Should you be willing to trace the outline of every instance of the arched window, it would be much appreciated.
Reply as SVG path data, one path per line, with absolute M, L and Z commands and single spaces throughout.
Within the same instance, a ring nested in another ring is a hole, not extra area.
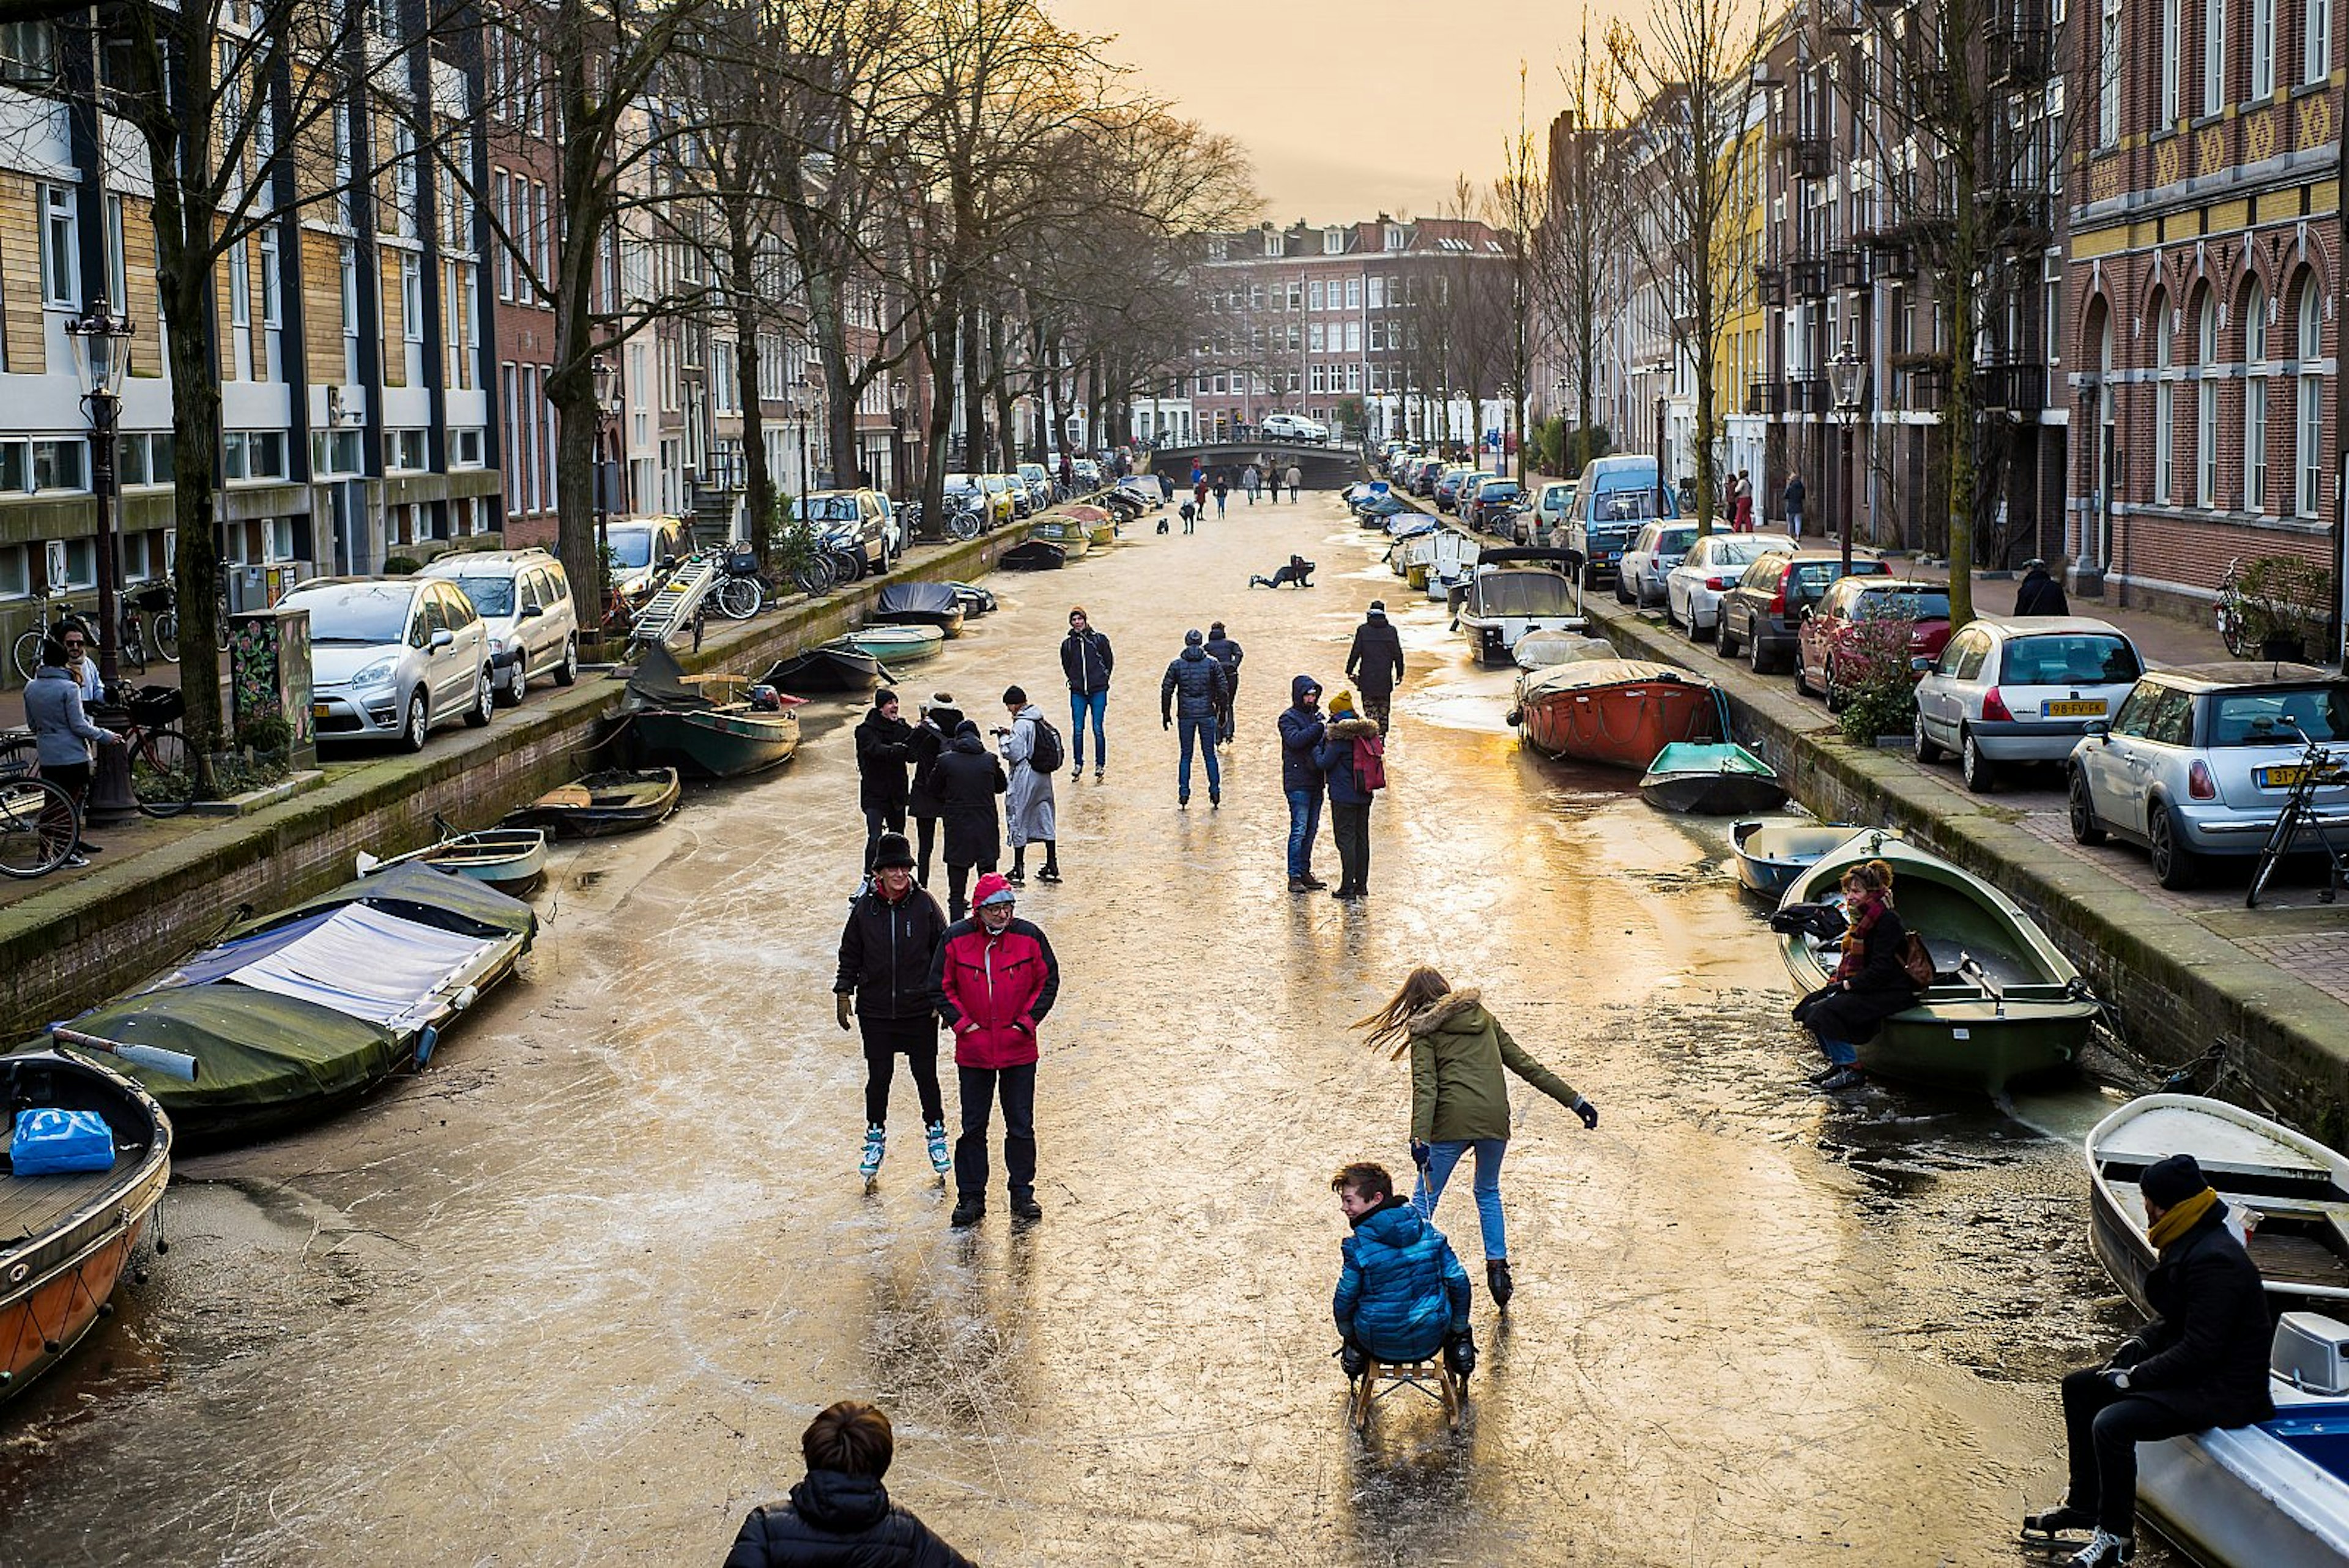
M 2150 317 L 2156 335 L 2156 350 L 2154 501 L 2159 504 L 2169 504 L 2173 495 L 2172 469 L 2174 453 L 2173 352 L 2168 323 L 2169 310 L 2166 294 L 2157 294 Z
M 2198 316 L 2196 505 L 2206 509 L 2215 506 L 2218 462 L 2220 371 L 2218 348 L 2218 325 L 2214 292 L 2205 288 Z
M 2320 510 L 2323 472 L 2322 457 L 2323 422 L 2322 360 L 2322 334 L 2318 293 L 2313 272 L 2302 273 L 2295 347 L 2298 359 L 2296 425 L 2297 514 L 2313 518 Z
M 2264 512 L 2267 504 L 2268 384 L 2266 364 L 2268 357 L 2267 297 L 2261 281 L 2254 277 L 2248 286 L 2242 309 L 2246 364 L 2243 507 L 2251 513 Z

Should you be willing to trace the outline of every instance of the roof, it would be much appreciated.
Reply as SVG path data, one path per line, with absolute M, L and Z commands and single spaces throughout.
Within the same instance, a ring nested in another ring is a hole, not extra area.
M 437 556 L 424 565 L 418 575 L 439 576 L 458 575 L 466 568 L 503 567 L 540 565 L 554 561 L 553 554 L 543 546 L 506 550 L 448 552 Z

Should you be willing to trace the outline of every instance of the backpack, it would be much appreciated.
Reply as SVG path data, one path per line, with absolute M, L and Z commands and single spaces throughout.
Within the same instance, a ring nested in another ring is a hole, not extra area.
M 1383 738 L 1375 734 L 1357 737 L 1353 742 L 1353 761 L 1360 787 L 1367 793 L 1374 793 L 1383 789 L 1388 782 L 1383 763 Z
M 1061 739 L 1052 725 L 1040 716 L 1030 721 L 1034 733 L 1030 765 L 1037 772 L 1049 774 L 1057 773 L 1065 761 L 1065 753 Z
M 1936 964 L 1923 939 L 1915 930 L 1907 930 L 1899 952 L 1900 961 L 1912 985 L 1920 990 L 1932 986 L 1937 977 Z

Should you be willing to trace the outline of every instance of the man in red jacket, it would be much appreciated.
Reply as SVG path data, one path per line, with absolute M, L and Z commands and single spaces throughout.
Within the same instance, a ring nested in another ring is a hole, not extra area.
M 954 1151 L 957 1199 L 950 1222 L 957 1229 L 976 1224 L 984 1217 L 988 1173 L 987 1137 L 993 1104 L 999 1096 L 1005 1119 L 1004 1154 L 1011 1210 L 1019 1221 L 1038 1220 L 1043 1213 L 1033 1194 L 1036 1158 L 1033 1116 L 1038 1026 L 1056 1000 L 1060 979 L 1055 954 L 1040 929 L 1015 917 L 1015 893 L 1004 877 L 990 871 L 978 880 L 972 916 L 947 928 L 934 960 L 933 988 L 941 999 L 940 1013 L 954 1033 L 961 1108 L 961 1132 Z

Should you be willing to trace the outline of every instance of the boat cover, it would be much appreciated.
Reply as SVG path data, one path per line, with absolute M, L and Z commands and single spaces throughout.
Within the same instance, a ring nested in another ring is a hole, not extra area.
M 1557 666 L 1580 662 L 1616 662 L 1620 659 L 1616 649 L 1607 639 L 1572 632 L 1536 630 L 1520 638 L 1512 651 L 1516 662 L 1526 670 L 1546 670 Z
M 455 975 L 503 939 L 474 938 L 418 923 L 359 903 L 335 912 L 297 938 L 229 971 L 222 980 L 309 1002 L 399 1031 L 418 1026 L 441 1006 L 440 989 Z
M 154 1046 L 195 1057 L 201 1065 L 197 1083 L 183 1083 L 126 1061 L 114 1064 L 155 1096 L 176 1117 L 201 1111 L 227 1111 L 333 1096 L 357 1091 L 388 1075 L 413 1047 L 383 1025 L 291 996 L 225 982 L 146 992 L 94 1011 L 73 1022 L 78 1031 L 119 1044 Z
M 626 687 L 630 695 L 643 704 L 664 709 L 706 709 L 720 705 L 687 680 L 686 672 L 666 648 L 656 644 L 646 649 Z
M 1468 607 L 1472 613 L 1489 618 L 1570 616 L 1576 611 L 1570 583 L 1554 571 L 1521 569 L 1489 572 L 1470 580 Z
M 903 613 L 950 616 L 960 612 L 961 602 L 951 585 L 936 582 L 890 583 L 880 589 L 874 606 L 874 613 L 883 615 Z
M 537 917 L 531 906 L 477 880 L 444 872 L 421 863 L 410 862 L 378 870 L 297 905 L 234 929 L 231 940 L 261 930 L 272 930 L 308 915 L 364 902 L 415 921 L 465 934 L 533 936 L 536 929 Z
M 1522 701 L 1556 691 L 1651 681 L 1683 682 L 1697 687 L 1710 687 L 1710 683 L 1692 672 L 1653 661 L 1605 658 L 1559 664 L 1545 669 L 1539 675 L 1526 677 L 1522 688 Z

